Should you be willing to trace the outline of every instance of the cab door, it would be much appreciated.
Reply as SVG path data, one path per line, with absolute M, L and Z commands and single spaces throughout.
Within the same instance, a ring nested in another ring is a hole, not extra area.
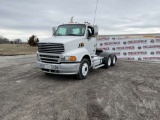
M 95 55 L 96 49 L 96 37 L 93 37 L 94 33 L 94 31 L 92 27 L 88 27 L 86 33 L 87 31 L 85 43 L 85 48 L 89 51 L 90 55 Z

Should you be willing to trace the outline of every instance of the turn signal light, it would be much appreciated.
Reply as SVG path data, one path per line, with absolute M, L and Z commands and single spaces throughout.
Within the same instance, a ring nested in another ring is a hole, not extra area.
M 72 61 L 76 61 L 76 57 L 74 56 L 70 56 L 70 60 Z

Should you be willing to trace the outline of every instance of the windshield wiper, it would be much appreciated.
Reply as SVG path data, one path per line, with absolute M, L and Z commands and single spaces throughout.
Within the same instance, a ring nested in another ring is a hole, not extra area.
M 67 35 L 75 36 L 79 36 L 81 35 L 72 34 L 68 34 Z

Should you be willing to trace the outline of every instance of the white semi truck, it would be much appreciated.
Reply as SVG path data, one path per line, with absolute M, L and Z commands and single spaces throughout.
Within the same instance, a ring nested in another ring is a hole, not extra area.
M 70 22 L 72 23 L 59 25 L 57 28 L 53 28 L 53 36 L 47 39 L 42 40 L 38 43 L 37 60 L 37 67 L 41 70 L 46 73 L 55 74 L 72 75 L 76 75 L 79 79 L 83 79 L 87 78 L 90 69 L 96 69 L 101 67 L 108 68 L 111 66 L 114 66 L 117 60 L 117 56 L 111 53 L 105 52 L 96 49 L 96 37 L 98 34 L 98 27 L 95 25 L 91 25 L 87 22 L 83 23 L 84 24 Z

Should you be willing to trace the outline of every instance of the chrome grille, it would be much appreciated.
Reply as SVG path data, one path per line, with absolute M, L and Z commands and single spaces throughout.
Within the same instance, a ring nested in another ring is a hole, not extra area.
M 40 55 L 40 57 L 49 58 L 59 58 L 59 56 L 55 56 L 47 55 Z
M 48 63 L 58 63 L 60 59 L 60 57 L 59 56 L 51 55 L 39 55 L 40 59 L 41 62 Z
M 60 54 L 64 52 L 64 45 L 59 43 L 39 43 L 38 46 L 38 52 L 43 53 L 51 53 Z

